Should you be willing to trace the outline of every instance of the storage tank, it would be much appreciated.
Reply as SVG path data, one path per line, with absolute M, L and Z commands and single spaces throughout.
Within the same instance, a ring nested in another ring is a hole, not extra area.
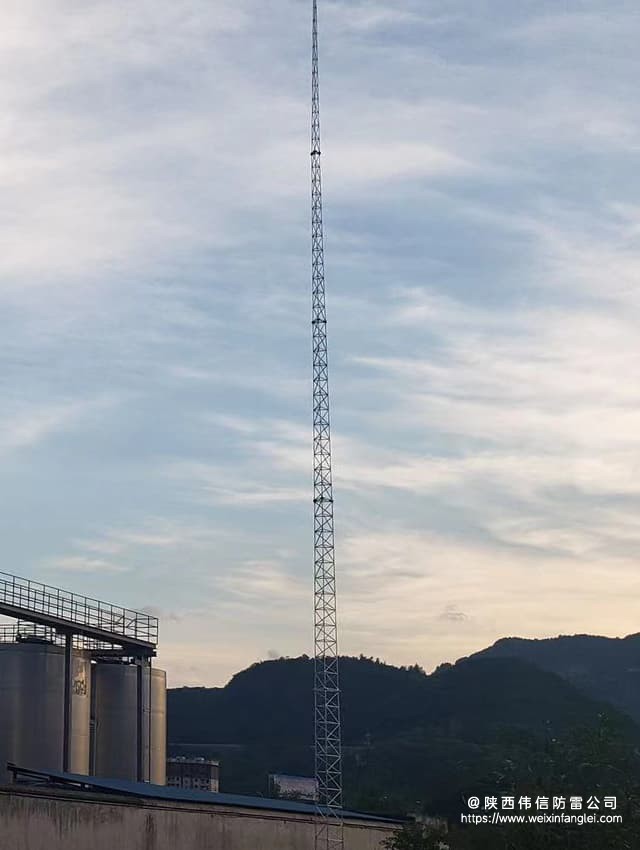
M 73 773 L 84 774 L 89 774 L 90 759 L 91 729 L 90 725 L 91 713 L 91 661 L 88 653 L 74 652 L 72 656 L 71 699 L 71 739 L 69 771 Z M 63 689 L 64 687 L 64 671 L 63 673 Z
M 135 781 L 137 777 L 137 727 L 138 723 L 137 704 L 137 666 L 132 664 L 99 662 L 93 668 L 94 754 L 92 773 L 97 776 L 126 779 Z
M 98 662 L 93 668 L 93 721 L 94 735 L 92 773 L 97 776 L 135 781 L 139 779 L 157 784 L 166 784 L 166 673 L 150 666 L 119 662 Z M 141 739 L 141 776 L 139 776 L 138 744 Z M 140 698 L 142 711 L 137 711 Z
M 0 780 L 9 781 L 6 764 L 9 760 L 21 767 L 48 770 L 63 770 L 64 712 L 64 652 L 62 648 L 41 640 L 26 640 L 18 643 L 0 644 Z M 74 651 L 72 658 L 72 694 L 70 772 L 88 775 L 90 744 L 90 657 L 85 653 Z
M 151 668 L 151 689 L 150 722 L 151 726 L 150 739 L 150 779 L 153 784 L 166 785 L 167 734 L 166 705 L 167 701 L 166 688 L 166 672 L 155 668 Z

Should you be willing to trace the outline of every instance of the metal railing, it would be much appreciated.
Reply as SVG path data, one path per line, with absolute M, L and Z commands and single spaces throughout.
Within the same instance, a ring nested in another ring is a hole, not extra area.
M 59 646 L 65 646 L 65 635 L 57 632 L 55 628 L 34 623 L 19 621 L 15 623 L 0 626 L 0 644 L 17 643 L 35 639 Z M 73 638 L 73 649 L 97 652 L 102 651 L 109 651 L 115 649 L 115 644 L 93 638 L 77 633 Z
M 11 575 L 0 571 L 0 606 L 4 605 L 20 611 L 20 616 L 27 620 L 29 613 L 57 620 L 69 625 L 72 631 L 76 626 L 86 630 L 97 630 L 111 634 L 117 644 L 119 638 L 145 642 L 156 646 L 158 638 L 158 619 L 147 613 L 139 612 L 30 580 Z

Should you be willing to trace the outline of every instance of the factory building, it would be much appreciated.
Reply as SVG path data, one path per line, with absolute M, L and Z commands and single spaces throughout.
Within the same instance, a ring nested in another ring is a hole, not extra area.
M 22 850 L 111 850 L 115 847 L 164 850 L 308 850 L 324 811 L 315 804 L 292 800 L 245 797 L 218 793 L 218 763 L 202 759 L 166 759 L 166 674 L 152 665 L 157 643 L 158 623 L 154 617 L 0 572 L 0 615 L 13 618 L 13 624 L 0 627 L 0 847 Z M 383 841 L 400 825 L 398 820 L 344 811 L 345 850 L 380 850 Z M 296 777 L 278 777 L 283 786 Z M 168 766 L 171 787 L 165 785 Z
M 94 661 L 88 652 L 73 650 L 72 658 L 69 768 L 70 772 L 136 780 L 138 776 L 138 734 L 142 736 L 141 777 L 162 785 L 165 780 L 166 736 L 166 678 L 163 671 L 147 667 L 142 668 L 142 713 L 138 716 L 138 665 L 112 660 Z M 6 763 L 11 762 L 36 768 L 62 770 L 64 741 L 64 649 L 41 638 L 22 637 L 14 643 L 0 643 L 0 764 L 6 782 Z
M 27 767 L 165 784 L 166 772 L 166 674 L 151 665 L 157 642 L 158 625 L 156 617 L 0 572 L 0 614 L 14 618 L 14 622 L 0 628 L 0 782 L 8 781 L 7 762 Z
M 170 757 L 167 761 L 167 785 L 176 788 L 214 792 L 219 792 L 219 761 L 202 758 L 179 757 Z
M 17 850 L 110 850 L 117 848 L 144 848 L 150 850 L 306 850 L 314 846 L 314 831 L 318 815 L 316 805 L 308 803 L 160 787 L 121 780 L 105 780 L 60 773 L 40 773 L 15 769 L 18 783 L 0 788 L 0 833 L 7 847 Z M 401 824 L 399 820 L 348 811 L 343 811 L 345 850 L 381 850 L 383 840 L 391 835 Z

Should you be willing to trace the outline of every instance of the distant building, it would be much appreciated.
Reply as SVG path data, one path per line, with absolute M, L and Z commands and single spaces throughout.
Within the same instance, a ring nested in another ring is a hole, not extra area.
M 316 779 L 308 777 L 280 774 L 270 774 L 269 779 L 270 794 L 276 797 L 287 799 L 316 801 L 318 797 L 318 788 Z
M 167 760 L 167 786 L 192 790 L 219 792 L 219 761 L 202 758 L 184 757 L 172 757 Z

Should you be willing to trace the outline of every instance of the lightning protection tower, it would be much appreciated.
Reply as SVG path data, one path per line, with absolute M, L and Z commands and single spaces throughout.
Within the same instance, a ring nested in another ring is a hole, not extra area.
M 314 699 L 315 721 L 315 769 L 318 788 L 318 817 L 316 823 L 315 850 L 343 850 L 340 692 L 339 685 L 334 542 L 334 527 L 327 344 L 322 203 L 319 96 L 317 0 L 313 0 L 312 53 L 311 175 L 312 185 L 312 301 L 313 401 L 314 509 Z

